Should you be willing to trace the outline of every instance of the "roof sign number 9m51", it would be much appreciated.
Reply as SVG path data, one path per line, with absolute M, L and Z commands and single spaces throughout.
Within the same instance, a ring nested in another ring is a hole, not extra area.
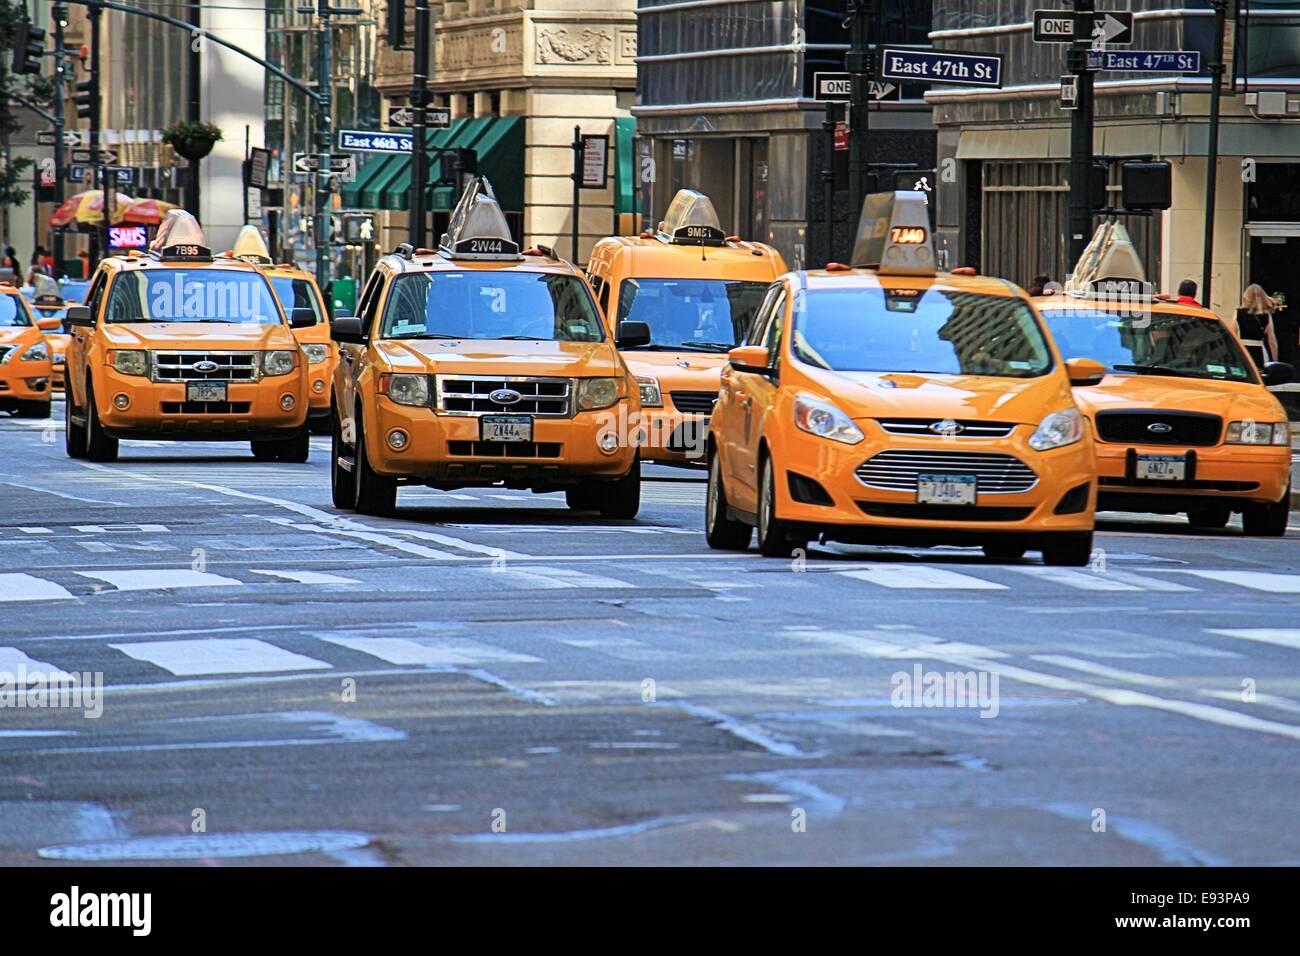
M 992 87 L 1001 87 L 1002 57 L 997 55 L 971 54 L 943 51 L 925 51 L 913 49 L 898 49 L 885 47 L 881 52 L 881 77 L 893 80 L 908 80 L 941 84 Z

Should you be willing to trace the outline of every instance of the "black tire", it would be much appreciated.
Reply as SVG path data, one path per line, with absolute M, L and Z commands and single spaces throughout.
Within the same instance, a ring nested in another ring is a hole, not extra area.
M 567 506 L 572 510 L 579 511 L 595 511 L 599 509 L 599 492 L 592 482 L 583 482 L 565 489 L 565 498 Z
M 304 427 L 297 436 L 286 441 L 277 442 L 277 451 L 276 456 L 278 460 L 291 463 L 306 463 L 310 456 L 310 432 Z
M 596 506 L 602 516 L 607 518 L 626 520 L 634 519 L 639 512 L 640 498 L 640 462 L 638 457 L 626 475 L 614 481 L 599 483 L 596 488 L 597 495 Z
M 748 549 L 753 535 L 752 526 L 728 517 L 725 490 L 718 453 L 714 448 L 708 459 L 708 477 L 705 520 L 706 541 L 710 548 L 717 550 L 744 551 Z
M 1281 537 L 1286 535 L 1290 512 L 1291 488 L 1289 484 L 1280 501 L 1274 504 L 1249 506 L 1243 513 L 1242 519 L 1244 535 L 1254 537 Z
M 1190 524 L 1196 528 L 1210 530 L 1223 529 L 1228 523 L 1231 516 L 1231 509 L 1225 505 L 1207 505 L 1190 510 L 1187 514 Z
M 41 419 L 45 419 L 50 417 L 52 402 L 48 401 L 25 401 L 19 402 L 18 406 L 17 417 Z
M 87 387 L 86 422 L 85 434 L 86 438 L 85 449 L 85 458 L 93 462 L 112 462 L 118 459 L 119 443 L 117 439 L 106 434 L 100 424 L 94 397 L 93 390 L 88 383 Z
M 1042 545 L 1043 563 L 1050 566 L 1087 567 L 1091 561 L 1093 546 L 1093 533 L 1057 533 Z
M 278 456 L 279 446 L 280 442 L 267 440 L 255 440 L 250 442 L 252 453 L 256 459 L 268 461 L 275 460 Z
M 328 417 L 309 417 L 308 422 L 308 426 L 311 434 L 322 436 L 332 434 L 334 417 L 332 412 Z
M 1025 555 L 1028 549 L 1025 545 L 1008 542 L 989 542 L 982 545 L 982 549 L 986 558 L 991 561 L 1008 563 L 1020 561 Z
M 775 470 L 770 456 L 764 456 L 760 476 L 757 535 L 759 552 L 766 557 L 791 557 L 796 550 L 806 549 L 807 539 L 801 537 L 775 515 Z
M 392 516 L 396 509 L 397 483 L 395 479 L 377 474 L 371 467 L 367 457 L 364 435 L 360 415 L 355 420 L 356 424 L 355 433 L 356 449 L 354 471 L 354 481 L 356 493 L 355 510 L 361 514 L 382 517 Z
M 69 458 L 80 459 L 84 458 L 86 453 L 86 438 L 84 425 L 75 425 L 73 421 L 74 407 L 71 390 L 67 390 L 65 397 L 65 451 Z
M 356 493 L 355 472 L 344 469 L 338 463 L 340 457 L 352 457 L 347 453 L 351 450 L 343 444 L 340 419 L 333 417 L 332 424 L 331 486 L 332 500 L 335 507 L 346 510 L 353 510 L 356 505 Z

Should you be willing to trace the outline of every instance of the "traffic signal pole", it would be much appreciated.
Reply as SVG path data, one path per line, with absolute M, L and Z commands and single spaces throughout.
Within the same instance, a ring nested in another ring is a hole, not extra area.
M 115 184 L 107 183 L 101 147 L 102 100 L 100 84 L 101 76 L 101 24 L 102 6 L 93 2 L 86 5 L 91 31 L 91 61 L 90 76 L 92 92 L 89 143 L 95 179 L 101 191 L 103 221 L 101 228 L 92 233 L 91 261 L 96 261 L 109 253 L 108 230 L 111 220 L 113 208 L 112 201 L 115 197 Z
M 186 120 L 196 124 L 202 121 L 202 59 L 201 46 L 194 31 L 202 28 L 202 9 L 197 1 L 188 8 L 186 20 L 193 26 L 188 49 L 186 72 L 187 97 Z M 196 160 L 190 162 L 185 185 L 185 208 L 196 217 L 200 217 L 201 196 L 199 175 L 200 163 Z
M 328 0 L 317 0 L 317 14 L 320 21 L 317 48 L 317 111 L 316 136 L 318 151 L 318 164 L 315 197 L 315 219 L 314 226 L 317 282 L 328 297 L 328 285 L 330 278 L 330 232 L 329 213 L 332 187 L 331 152 L 332 110 L 332 34 L 331 15 L 333 11 Z
M 870 83 L 874 73 L 870 44 L 871 21 L 874 17 L 874 0 L 849 0 L 850 48 L 846 56 L 846 68 L 850 75 L 850 101 L 848 106 L 849 144 L 849 195 L 851 203 L 851 214 L 855 219 L 862 207 L 867 191 L 869 161 L 868 150 Z
M 64 31 L 68 21 L 68 7 L 63 4 L 55 4 L 52 9 L 54 32 L 54 85 L 52 106 L 54 118 L 54 192 L 56 209 L 61 205 L 65 197 L 65 145 L 63 139 L 66 126 L 65 116 L 64 61 L 65 57 L 64 40 Z M 63 267 L 65 250 L 63 229 L 52 229 L 50 234 L 51 254 L 55 264 L 54 272 L 57 279 Z
M 430 11 L 428 0 L 416 0 L 415 9 L 414 57 L 410 105 L 414 112 L 412 157 L 411 161 L 410 228 L 411 243 L 416 248 L 426 247 L 426 225 L 427 211 L 425 207 L 426 188 L 429 175 L 429 164 L 427 146 L 427 128 L 428 82 L 430 70 Z
M 1217 167 L 1219 146 L 1221 90 L 1227 66 L 1224 61 L 1224 51 L 1228 0 L 1212 0 L 1215 22 L 1215 47 L 1209 67 L 1212 81 L 1210 104 L 1209 137 L 1207 148 L 1206 203 L 1203 244 L 1203 270 L 1199 301 L 1207 308 L 1211 308 L 1211 293 L 1217 181 Z
M 1073 41 L 1068 51 L 1068 71 L 1077 77 L 1077 107 L 1071 116 L 1071 152 L 1069 168 L 1068 269 L 1075 268 L 1090 238 L 1093 220 L 1090 193 L 1090 181 L 1093 158 L 1094 106 L 1094 75 L 1087 67 L 1087 55 L 1092 43 L 1094 0 L 1074 0 L 1074 28 Z

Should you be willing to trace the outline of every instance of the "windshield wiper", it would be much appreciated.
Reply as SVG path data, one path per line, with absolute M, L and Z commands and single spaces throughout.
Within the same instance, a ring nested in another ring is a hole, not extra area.
M 538 341 L 551 341 L 554 339 L 549 339 L 538 336 L 512 335 L 496 336 L 496 340 Z
M 389 335 L 384 337 L 385 340 L 435 339 L 461 339 L 465 337 L 448 334 L 440 333 L 419 332 L 394 335 Z
M 1162 365 L 1148 364 L 1133 364 L 1117 363 L 1110 366 L 1116 370 L 1137 372 L 1141 374 L 1164 375 L 1179 377 L 1214 378 L 1215 376 L 1189 370 L 1177 369 Z
M 679 347 L 691 349 L 714 352 L 726 352 L 736 347 L 734 344 L 721 342 L 708 342 L 703 341 L 699 342 L 684 343 Z

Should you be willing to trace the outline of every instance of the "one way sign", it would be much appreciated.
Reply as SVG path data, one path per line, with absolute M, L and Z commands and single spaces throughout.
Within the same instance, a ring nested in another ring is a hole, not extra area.
M 1070 10 L 1039 9 L 1034 11 L 1033 26 L 1033 40 L 1039 43 L 1070 43 L 1074 41 L 1074 12 Z M 1133 13 L 1125 11 L 1095 12 L 1092 16 L 1092 27 L 1090 37 L 1095 44 L 1131 44 L 1133 40 Z

